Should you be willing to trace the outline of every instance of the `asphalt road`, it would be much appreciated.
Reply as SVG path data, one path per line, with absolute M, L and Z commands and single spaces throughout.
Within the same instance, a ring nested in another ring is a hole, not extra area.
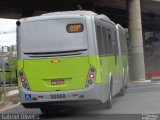
M 42 114 L 39 109 L 25 109 L 23 106 L 19 105 L 15 107 L 0 113 L 1 115 L 16 114 L 37 114 L 40 119 L 50 120 L 54 119 L 55 120 L 77 120 L 81 119 L 92 120 L 150 120 L 151 117 L 155 120 L 160 120 L 160 115 L 156 115 L 156 114 L 160 114 L 160 82 L 152 82 L 150 83 L 141 83 L 129 84 L 129 85 L 128 89 L 126 89 L 125 95 L 121 97 L 119 96 L 115 97 L 113 101 L 113 107 L 110 109 L 103 109 L 99 106 L 94 105 L 80 108 L 72 109 L 67 109 L 64 111 L 62 111 L 58 114 L 54 114 L 50 115 Z

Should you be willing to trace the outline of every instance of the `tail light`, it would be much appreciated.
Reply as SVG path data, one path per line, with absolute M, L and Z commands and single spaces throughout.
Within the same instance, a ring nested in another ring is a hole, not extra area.
M 87 85 L 86 83 L 87 87 L 88 87 L 92 85 L 93 84 L 94 84 L 96 76 L 96 69 L 92 66 L 90 66 L 90 67 L 87 78 Z
M 27 79 L 23 76 L 20 78 L 22 83 L 24 83 L 26 80 Z
M 92 79 L 94 79 L 94 74 L 90 73 L 92 74 L 89 74 L 89 78 Z
M 19 74 L 20 76 L 20 80 L 23 87 L 24 88 L 28 90 L 30 90 L 28 82 L 26 77 L 23 71 L 24 70 L 20 70 Z

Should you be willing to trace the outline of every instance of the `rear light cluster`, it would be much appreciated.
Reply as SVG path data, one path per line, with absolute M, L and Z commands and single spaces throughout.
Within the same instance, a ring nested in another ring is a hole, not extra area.
M 24 88 L 28 90 L 30 90 L 28 82 L 26 77 L 22 69 L 19 73 L 20 76 L 20 80 L 23 87 Z
M 87 78 L 87 87 L 88 87 L 93 84 L 94 84 L 96 76 L 96 69 L 92 66 L 90 66 L 89 72 Z

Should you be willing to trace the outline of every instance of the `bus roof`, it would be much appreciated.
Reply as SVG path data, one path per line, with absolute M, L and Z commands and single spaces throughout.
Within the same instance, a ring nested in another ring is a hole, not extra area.
M 71 14 L 72 15 L 78 14 L 91 15 L 95 15 L 93 16 L 99 15 L 91 11 L 75 10 L 77 11 L 66 11 L 58 12 L 54 12 L 43 14 L 42 15 L 42 16 L 47 15 L 51 16 L 52 15 L 67 15 Z
M 77 10 L 75 11 L 70 11 L 56 12 L 46 13 L 48 14 L 42 14 L 42 16 L 46 16 L 59 15 L 80 15 L 82 16 L 85 15 L 83 16 L 87 15 L 91 15 L 97 18 L 98 19 L 105 21 L 111 21 L 106 15 L 100 14 L 100 15 L 96 13 L 91 11 Z
M 53 17 L 63 17 L 61 18 L 65 17 L 69 17 L 73 16 L 71 17 L 78 16 L 86 16 L 90 15 L 100 20 L 104 21 L 108 21 L 114 23 L 114 22 L 109 19 L 106 15 L 100 14 L 100 15 L 96 13 L 91 11 L 78 10 L 74 11 L 67 11 L 57 12 L 53 12 L 40 15 L 42 16 L 37 16 L 25 18 L 23 18 L 20 20 L 24 22 L 25 21 L 30 21 L 34 20 L 33 21 L 37 20 L 50 18 Z

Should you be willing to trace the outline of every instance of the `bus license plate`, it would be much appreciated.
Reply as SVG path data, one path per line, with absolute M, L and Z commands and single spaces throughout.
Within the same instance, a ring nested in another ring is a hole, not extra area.
M 65 94 L 54 94 L 49 96 L 51 97 L 49 98 L 54 99 L 61 99 L 66 98 Z
M 52 80 L 51 83 L 51 85 L 63 85 L 64 84 L 64 80 Z

